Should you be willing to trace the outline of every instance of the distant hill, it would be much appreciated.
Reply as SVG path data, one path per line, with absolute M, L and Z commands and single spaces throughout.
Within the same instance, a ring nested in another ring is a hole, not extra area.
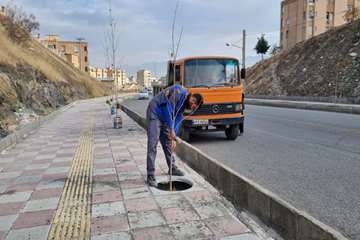
M 16 129 L 26 115 L 29 119 L 41 115 L 45 115 L 59 107 L 75 100 L 105 95 L 106 91 L 104 87 L 101 83 L 75 68 L 31 38 L 25 42 L 17 42 L 9 37 L 9 33 L 6 27 L 6 17 L 0 14 L 0 137 L 3 136 Z
M 360 103 L 360 20 L 329 31 L 299 44 L 292 48 L 255 65 L 249 69 L 247 83 L 247 93 L 254 95 L 289 96 L 323 96 L 328 97 L 333 96 L 350 98 L 355 103 Z

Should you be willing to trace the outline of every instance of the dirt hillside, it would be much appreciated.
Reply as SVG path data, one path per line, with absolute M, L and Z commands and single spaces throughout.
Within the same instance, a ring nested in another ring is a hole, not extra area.
M 87 98 L 106 95 L 106 91 L 104 87 L 101 83 L 92 78 L 85 73 L 81 72 L 33 39 L 20 43 L 14 41 L 10 38 L 5 26 L 4 16 L 0 16 L 0 137 L 4 136 L 18 128 L 19 124 L 23 124 L 38 116 L 45 115 L 59 107 L 78 99 Z

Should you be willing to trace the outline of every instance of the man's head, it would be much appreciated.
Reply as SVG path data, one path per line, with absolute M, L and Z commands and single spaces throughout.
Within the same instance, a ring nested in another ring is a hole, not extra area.
M 203 102 L 203 98 L 201 94 L 195 93 L 190 93 L 187 95 L 186 104 L 185 108 L 190 110 L 193 111 L 197 109 L 201 106 Z

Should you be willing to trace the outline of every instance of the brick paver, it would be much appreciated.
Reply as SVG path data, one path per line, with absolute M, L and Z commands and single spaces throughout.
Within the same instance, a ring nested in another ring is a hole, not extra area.
M 146 132 L 122 112 L 124 128 L 113 130 L 110 112 L 103 99 L 96 99 L 79 102 L 53 120 L 41 126 L 39 130 L 16 146 L 0 154 L 0 239 L 47 239 L 55 212 L 58 206 L 77 146 L 89 112 L 94 114 L 93 139 L 94 144 L 91 206 L 91 238 L 96 240 L 117 239 L 131 240 L 154 239 L 229 239 L 259 239 L 248 227 L 233 216 L 232 211 L 225 206 L 218 192 L 188 167 L 178 160 L 178 164 L 185 172 L 194 185 L 191 189 L 181 192 L 169 192 L 147 187 L 146 182 Z M 164 156 L 159 145 L 157 164 L 157 175 L 159 180 L 167 180 L 167 168 Z

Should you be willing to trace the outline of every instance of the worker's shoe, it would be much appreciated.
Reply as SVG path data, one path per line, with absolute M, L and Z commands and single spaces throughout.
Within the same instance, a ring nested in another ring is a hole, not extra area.
M 173 167 L 172 171 L 172 175 L 175 176 L 183 176 L 186 175 L 182 172 L 184 171 L 182 171 L 178 168 L 177 167 Z M 169 176 L 170 174 L 170 169 L 168 172 Z
M 155 176 L 149 175 L 147 177 L 147 182 L 149 186 L 156 187 L 158 186 Z

